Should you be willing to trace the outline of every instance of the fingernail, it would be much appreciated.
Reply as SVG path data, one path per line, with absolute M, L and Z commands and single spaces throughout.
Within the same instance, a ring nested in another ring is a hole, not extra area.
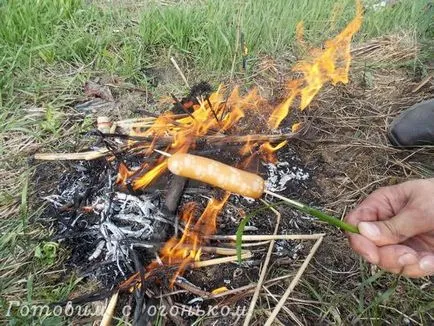
M 421 269 L 426 272 L 433 273 L 434 273 L 434 256 L 426 256 L 421 259 L 419 264 Z
M 380 230 L 375 224 L 367 222 L 360 222 L 358 225 L 358 226 L 360 233 L 361 234 L 366 237 L 372 239 L 376 239 L 381 235 Z
M 399 257 L 398 262 L 401 266 L 404 266 L 414 264 L 417 262 L 417 257 L 414 255 L 410 253 L 406 253 Z

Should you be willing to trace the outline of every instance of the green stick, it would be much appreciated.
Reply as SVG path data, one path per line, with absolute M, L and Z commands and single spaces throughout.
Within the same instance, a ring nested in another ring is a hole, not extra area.
M 322 221 L 335 226 L 345 231 L 353 233 L 359 233 L 358 228 L 354 225 L 346 223 L 335 217 L 328 215 L 321 211 L 301 203 L 297 201 L 293 200 L 272 192 L 265 190 L 264 193 L 268 194 L 274 197 L 281 199 L 285 203 L 286 203 L 300 211 L 304 212 L 317 218 Z

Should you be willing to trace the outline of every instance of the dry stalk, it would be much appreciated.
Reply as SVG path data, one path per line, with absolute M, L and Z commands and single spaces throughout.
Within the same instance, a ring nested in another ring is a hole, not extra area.
M 303 324 L 292 311 L 285 306 L 282 307 L 282 308 L 294 321 L 298 326 L 303 326 Z M 276 303 L 279 301 L 273 293 L 264 286 L 263 288 Z
M 180 75 L 184 82 L 187 87 L 190 88 L 190 86 L 185 76 L 181 70 L 179 66 L 173 56 L 172 58 L 171 56 L 170 60 L 174 66 L 177 71 Z
M 237 256 L 235 255 L 233 256 L 232 256 L 217 258 L 203 261 L 193 262 L 191 265 L 192 268 L 199 268 L 206 267 L 214 265 L 222 264 L 230 262 L 234 262 L 238 260 Z M 252 257 L 253 255 L 250 251 L 246 251 L 241 254 L 241 259 L 248 259 Z
M 189 292 L 199 296 L 203 298 L 210 298 L 214 295 L 211 293 L 203 290 L 191 283 L 187 281 L 183 278 L 181 277 L 177 277 L 176 282 L 175 284 L 185 290 Z
M 244 286 L 224 292 L 219 294 L 213 295 L 213 299 L 222 297 L 234 294 L 241 292 L 243 292 L 247 293 L 256 288 L 256 284 L 250 284 L 245 286 Z M 290 274 L 278 277 L 265 281 L 264 284 L 269 284 L 270 286 L 274 284 L 275 283 L 287 278 L 291 277 L 291 275 L 288 275 Z
M 255 242 L 247 243 L 243 243 L 242 242 L 241 247 L 247 248 L 248 247 L 252 247 L 265 245 L 270 243 L 270 241 L 268 240 L 266 241 Z M 236 243 L 231 243 L 227 245 L 232 245 L 236 247 Z
M 253 312 L 256 305 L 256 302 L 259 296 L 260 291 L 266 275 L 267 270 L 270 260 L 273 249 L 274 248 L 275 240 L 271 240 L 263 266 L 261 272 L 256 288 L 254 293 L 243 325 L 248 326 L 253 315 Z M 269 206 L 270 210 L 276 215 L 276 222 L 274 230 L 273 235 L 276 235 L 280 224 L 281 214 L 273 207 Z M 267 205 L 270 204 L 266 201 L 261 199 L 262 202 Z
M 282 326 L 286 326 L 278 319 L 276 317 L 274 321 L 277 325 Z M 265 310 L 264 313 L 268 316 L 272 315 L 270 314 L 272 313 L 267 310 Z
M 34 159 L 39 160 L 47 160 L 51 161 L 64 160 L 93 160 L 107 155 L 111 152 L 107 148 L 103 148 L 96 151 L 92 151 L 73 153 L 37 153 L 34 155 Z
M 104 313 L 103 317 L 101 321 L 100 326 L 111 326 L 112 324 L 113 315 L 115 310 L 118 298 L 119 293 L 117 291 L 111 298 Z
M 324 237 L 320 235 L 303 263 L 297 272 L 294 278 L 274 309 L 271 315 L 267 320 L 264 326 L 271 326 L 274 320 L 281 309 L 297 284 L 310 262 L 320 245 Z
M 236 255 L 237 251 L 238 250 L 231 248 L 217 247 L 207 246 L 203 246 L 205 247 L 201 247 L 201 251 L 214 254 L 227 256 Z M 180 248 L 193 249 L 193 247 L 189 245 L 183 245 L 177 247 Z M 242 251 L 245 253 L 248 251 Z

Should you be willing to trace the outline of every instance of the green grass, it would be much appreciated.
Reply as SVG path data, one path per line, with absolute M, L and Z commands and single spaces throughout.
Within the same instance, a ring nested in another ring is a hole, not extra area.
M 338 1 L 333 0 L 315 1 L 274 1 L 272 6 L 266 1 L 247 0 L 243 1 L 186 1 L 177 6 L 162 5 L 157 1 L 151 1 L 138 13 L 133 13 L 137 21 L 131 22 L 131 14 L 127 9 L 108 7 L 104 9 L 88 5 L 78 0 L 4 1 L 0 1 L 0 72 L 1 104 L 6 105 L 17 89 L 38 93 L 46 85 L 43 80 L 33 81 L 34 72 L 64 62 L 72 64 L 86 64 L 95 63 L 94 68 L 132 78 L 136 83 L 146 81 L 140 70 L 152 64 L 160 55 L 177 54 L 192 62 L 198 68 L 222 72 L 229 72 L 234 55 L 239 55 L 236 43 L 238 30 L 243 33 L 252 60 L 260 54 L 276 55 L 293 49 L 295 26 L 299 21 L 304 20 L 307 39 L 318 44 L 334 34 L 351 19 L 354 13 L 354 0 Z M 422 38 L 432 36 L 433 26 L 429 16 L 433 9 L 427 5 L 430 0 L 405 0 L 397 6 L 376 11 L 367 8 L 363 28 L 358 39 L 366 39 L 402 30 L 413 30 Z
M 3 174 L 19 172 L 12 182 L 3 179 L 0 194 L 0 206 L 5 207 L 15 204 L 19 207 L 9 219 L 0 219 L 0 294 L 0 310 L 7 309 L 7 299 L 15 298 L 53 301 L 63 299 L 75 285 L 74 281 L 63 282 L 57 277 L 48 277 L 43 273 L 61 266 L 62 258 L 68 253 L 56 251 L 57 263 L 53 259 L 53 247 L 46 245 L 50 235 L 31 221 L 39 213 L 33 206 L 29 209 L 29 198 L 36 192 L 28 178 L 32 171 L 28 171 L 28 152 L 20 152 L 10 145 L 10 137 L 28 138 L 45 148 L 55 148 L 64 132 L 65 114 L 69 112 L 85 81 L 96 74 L 119 76 L 136 85 L 152 88 L 148 68 L 169 65 L 169 57 L 174 56 L 194 75 L 209 76 L 214 81 L 229 74 L 235 57 L 235 72 L 240 71 L 240 53 L 237 36 L 243 33 L 249 52 L 249 60 L 253 63 L 263 55 L 279 56 L 288 53 L 298 53 L 294 40 L 295 26 L 299 21 L 304 20 L 306 40 L 317 45 L 340 30 L 354 16 L 354 0 L 337 1 L 333 0 L 314 1 L 290 0 L 263 1 L 205 0 L 174 1 L 171 5 L 157 1 L 141 1 L 137 9 L 100 0 L 99 5 L 91 1 L 71 0 L 0 0 L 0 170 Z M 433 7 L 431 0 L 402 0 L 398 5 L 375 11 L 369 8 L 372 1 L 363 1 L 367 6 L 363 27 L 357 38 L 357 42 L 400 31 L 414 33 L 420 42 L 431 42 L 434 29 L 432 21 Z M 46 108 L 45 114 L 29 119 L 27 108 Z M 74 124 L 80 131 L 88 126 L 87 122 L 79 121 Z M 24 324 L 30 321 L 17 318 L 14 324 Z

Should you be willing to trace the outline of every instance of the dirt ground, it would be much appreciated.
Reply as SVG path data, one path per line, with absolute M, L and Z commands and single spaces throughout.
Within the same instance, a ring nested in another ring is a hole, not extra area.
M 307 181 L 288 183 L 283 194 L 323 209 L 341 218 L 374 189 L 411 179 L 432 176 L 434 172 L 434 148 L 398 149 L 389 146 L 386 135 L 387 127 L 392 119 L 409 106 L 434 96 L 433 80 L 421 85 L 424 78 L 417 69 L 410 70 L 405 64 L 418 52 L 417 46 L 408 38 L 398 36 L 370 42 L 355 49 L 349 85 L 326 86 L 306 111 L 293 113 L 291 119 L 302 121 L 304 126 L 303 133 L 289 143 L 288 147 L 279 152 L 279 161 L 287 161 L 309 173 Z M 282 222 L 278 233 L 326 233 L 325 239 L 299 284 L 285 306 L 295 315 L 295 319 L 288 312 L 279 314 L 279 320 L 284 324 L 346 324 L 386 323 L 390 320 L 397 320 L 406 325 L 420 324 L 433 317 L 424 313 L 422 318 L 418 307 L 426 306 L 431 299 L 429 294 L 434 290 L 432 279 L 427 278 L 415 281 L 401 280 L 394 276 L 385 274 L 363 262 L 350 249 L 343 233 L 333 228 L 311 220 L 288 208 L 280 207 Z M 256 250 L 253 261 L 237 265 L 216 266 L 187 272 L 184 277 L 207 292 L 222 286 L 237 288 L 257 281 L 266 250 L 266 246 Z M 280 98 L 282 81 L 290 75 L 288 62 L 295 58 L 282 58 L 278 60 L 263 58 L 257 65 L 257 73 L 248 83 L 256 86 L 269 98 Z M 267 279 L 286 274 L 295 273 L 312 245 L 308 242 L 285 241 L 276 245 L 269 267 Z M 149 109 L 162 105 L 147 92 L 110 87 L 115 100 L 105 112 L 111 111 L 114 118 L 124 118 L 144 102 Z M 228 207 L 219 219 L 219 234 L 234 234 L 238 224 L 228 219 L 231 205 L 251 209 L 252 205 L 235 197 L 230 200 Z M 271 234 L 274 227 L 270 214 L 263 213 L 253 216 L 250 224 L 257 234 Z M 276 303 L 265 293 L 258 299 L 255 324 L 260 326 L 269 316 L 262 310 Z M 216 302 L 220 304 L 249 305 L 250 296 L 239 294 Z M 56 180 L 56 173 L 50 173 L 50 178 L 42 173 L 35 176 L 42 189 L 49 189 Z M 287 287 L 287 280 L 267 287 L 278 299 Z M 419 302 L 405 302 L 408 281 L 416 290 Z M 183 293 L 172 297 L 173 302 L 187 303 L 198 295 Z M 234 319 L 225 320 L 220 317 L 204 320 L 203 325 L 230 324 Z M 393 287 L 396 296 L 384 298 L 380 296 Z M 74 146 L 74 150 L 85 148 L 89 141 L 83 141 Z M 168 72 L 155 71 L 155 79 L 163 78 Z M 69 169 L 66 165 L 54 170 L 64 173 Z M 364 320 L 368 309 L 370 321 Z

